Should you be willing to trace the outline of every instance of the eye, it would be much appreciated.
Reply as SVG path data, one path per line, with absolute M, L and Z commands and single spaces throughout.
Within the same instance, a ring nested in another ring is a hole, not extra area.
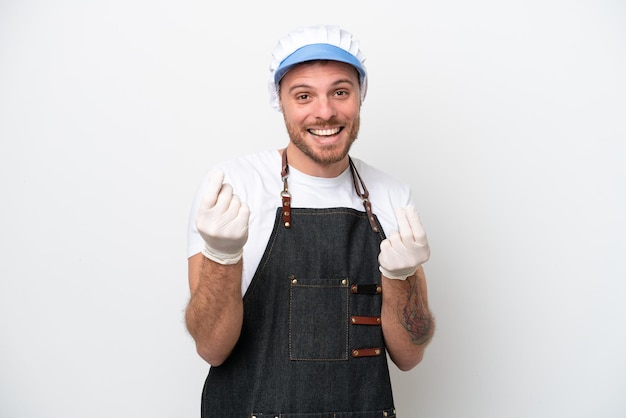
M 305 101 L 309 99 L 311 97 L 308 94 L 304 93 L 296 95 L 296 99 L 300 101 Z

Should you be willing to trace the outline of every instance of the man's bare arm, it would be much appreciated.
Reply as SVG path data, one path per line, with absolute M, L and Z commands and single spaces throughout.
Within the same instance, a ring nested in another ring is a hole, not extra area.
M 422 360 L 424 352 L 434 333 L 435 327 L 434 320 L 428 306 L 427 288 L 425 275 L 421 265 L 415 274 L 404 280 L 392 280 L 383 276 L 383 302 L 381 319 L 385 341 L 391 360 L 402 370 L 409 370 L 417 365 Z
M 241 290 L 242 262 L 230 265 L 223 265 L 210 260 L 200 252 L 188 259 L 189 284 L 191 297 L 185 313 L 186 326 L 195 341 L 198 354 L 212 366 L 218 366 L 223 363 L 232 351 L 240 335 L 243 318 L 243 304 Z

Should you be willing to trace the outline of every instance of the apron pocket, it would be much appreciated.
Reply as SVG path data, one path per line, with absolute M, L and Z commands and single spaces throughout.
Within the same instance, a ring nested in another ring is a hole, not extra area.
M 348 298 L 349 286 L 348 280 L 344 278 L 328 279 L 304 279 L 290 276 L 289 333 L 289 360 L 312 361 L 332 361 L 348 359 L 348 351 L 349 302 Z

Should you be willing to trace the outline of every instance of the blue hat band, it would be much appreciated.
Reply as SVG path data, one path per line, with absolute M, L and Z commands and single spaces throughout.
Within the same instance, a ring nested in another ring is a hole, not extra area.
M 321 44 L 314 44 L 306 45 L 296 50 L 282 61 L 275 72 L 274 77 L 274 81 L 276 86 L 284 76 L 294 65 L 308 61 L 321 60 L 329 60 L 343 62 L 354 66 L 360 74 L 362 80 L 366 75 L 365 70 L 361 63 L 355 56 L 341 48 L 333 45 L 320 43 Z

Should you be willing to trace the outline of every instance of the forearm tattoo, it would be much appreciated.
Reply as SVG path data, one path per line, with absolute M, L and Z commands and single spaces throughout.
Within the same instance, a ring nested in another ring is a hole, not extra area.
M 407 331 L 412 341 L 415 345 L 421 345 L 426 343 L 431 338 L 433 329 L 433 319 L 422 298 L 422 289 L 419 282 L 419 276 L 411 280 L 408 289 L 407 300 L 404 306 L 399 305 L 399 316 L 400 322 Z

